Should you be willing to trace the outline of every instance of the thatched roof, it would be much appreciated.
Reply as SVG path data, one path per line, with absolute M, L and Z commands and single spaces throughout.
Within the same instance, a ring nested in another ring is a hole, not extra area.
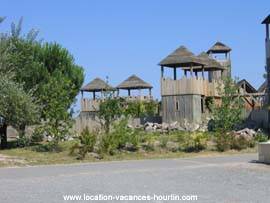
M 208 54 L 205 52 L 203 52 L 199 54 L 198 57 L 205 63 L 207 64 L 204 66 L 205 70 L 224 70 L 225 68 L 218 62 L 214 59 L 210 58 Z
M 196 66 L 205 65 L 203 62 L 184 46 L 181 46 L 173 52 L 160 62 L 159 65 L 169 67 L 185 67 Z
M 97 92 L 109 90 L 114 90 L 114 88 L 101 79 L 100 78 L 96 78 L 89 83 L 81 88 L 81 91 L 93 92 Z
M 216 42 L 207 52 L 208 53 L 226 53 L 231 51 L 231 48 L 224 44 L 220 42 Z
M 262 24 L 270 24 L 270 15 L 268 15 L 262 22 Z
M 146 89 L 153 88 L 151 87 L 153 86 L 148 83 L 144 81 L 137 76 L 135 75 L 130 76 L 128 79 L 127 79 L 117 86 L 117 89 Z
M 237 87 L 238 86 L 243 88 L 245 84 L 246 88 L 245 91 L 248 93 L 255 93 L 258 91 L 246 80 L 244 79 L 240 81 L 237 83 Z
M 267 81 L 263 81 L 265 82 L 259 87 L 257 91 L 261 93 L 266 92 L 267 85 Z

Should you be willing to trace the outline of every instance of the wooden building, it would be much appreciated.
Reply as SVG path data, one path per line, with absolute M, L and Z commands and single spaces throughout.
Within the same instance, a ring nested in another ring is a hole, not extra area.
M 152 100 L 152 94 L 151 92 L 153 87 L 152 86 L 152 85 L 146 82 L 137 76 L 135 75 L 131 75 L 130 77 L 125 80 L 116 87 L 117 88 L 118 96 L 120 95 L 120 90 L 124 90 L 128 91 L 128 96 L 124 98 L 127 100 Z M 142 95 L 142 90 L 143 90 L 146 89 L 149 91 L 148 95 Z M 133 90 L 138 91 L 137 95 L 133 96 L 131 95 L 131 91 L 135 91 Z
M 104 97 L 104 93 L 106 93 L 110 92 L 114 93 L 115 89 L 110 85 L 106 83 L 106 82 L 99 78 L 96 78 L 89 83 L 81 88 L 81 92 L 82 96 L 81 101 L 81 112 L 97 112 L 99 109 L 99 105 L 102 100 L 103 102 Z M 87 92 L 92 93 L 92 98 L 85 98 L 84 96 L 84 92 Z
M 266 100 L 266 104 L 269 105 L 270 105 L 270 34 L 269 29 L 270 19 L 270 15 L 269 15 L 263 20 L 262 24 L 265 24 L 266 30 L 265 44 L 266 56 L 266 66 L 265 68 L 267 73 L 266 86 L 266 95 L 267 93 Z
M 205 111 L 205 99 L 208 97 L 218 97 L 218 93 L 217 88 L 219 84 L 213 77 L 208 78 L 206 74 L 211 75 L 218 71 L 223 74 L 225 68 L 215 60 L 209 57 L 206 53 L 202 53 L 198 56 L 196 56 L 185 47 L 181 46 L 159 63 L 161 67 L 161 86 L 162 108 L 162 118 L 163 122 L 170 123 L 175 121 L 182 122 L 185 120 L 195 123 L 200 123 L 202 119 L 202 116 Z M 173 69 L 173 78 L 165 78 L 164 73 L 164 68 Z M 178 70 L 181 70 L 183 74 L 179 78 L 178 74 Z
M 214 59 L 224 68 L 222 72 L 220 71 L 209 71 L 209 80 L 219 80 L 223 77 L 231 77 L 231 63 L 230 56 L 231 48 L 226 45 L 225 44 L 220 42 L 216 42 L 207 52 L 207 53 L 210 57 Z

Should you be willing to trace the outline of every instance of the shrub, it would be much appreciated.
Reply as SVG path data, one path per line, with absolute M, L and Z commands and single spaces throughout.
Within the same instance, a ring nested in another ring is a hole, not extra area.
M 184 145 L 183 143 L 184 151 L 190 152 L 195 151 L 197 151 L 195 152 L 203 150 L 207 148 L 208 135 L 206 133 L 198 132 L 194 132 L 190 134 L 186 134 L 186 135 L 184 139 Z
M 31 142 L 35 143 L 42 142 L 44 137 L 44 131 L 42 127 L 36 127 L 34 130 L 33 135 L 31 137 Z
M 17 142 L 17 146 L 20 147 L 26 147 L 31 145 L 31 138 L 26 136 L 22 134 L 20 134 L 16 141 Z
M 137 150 L 139 142 L 139 131 L 129 128 L 128 127 L 126 118 L 115 123 L 111 132 L 108 133 L 103 135 L 100 142 L 100 146 L 101 151 L 107 153 L 111 155 L 115 154 L 117 151 L 122 150 L 128 150 L 133 151 Z
M 231 147 L 231 142 L 232 142 L 231 140 L 232 138 L 230 134 L 228 133 L 223 133 L 217 132 L 216 135 L 215 139 L 216 145 L 217 150 L 222 152 L 230 149 Z
M 241 150 L 244 149 L 251 147 L 254 147 L 255 145 L 255 140 L 253 136 L 247 135 L 238 135 L 232 134 L 232 140 L 231 149 Z
M 90 133 L 88 128 L 87 128 L 83 130 L 83 131 L 79 137 L 79 143 L 75 143 L 71 148 L 70 154 L 74 154 L 76 150 L 78 155 L 77 159 L 84 159 L 87 153 L 92 152 L 94 151 L 94 147 L 96 143 L 96 139 L 97 135 Z
M 261 133 L 258 133 L 255 137 L 255 141 L 260 142 L 264 142 L 268 141 L 268 136 L 266 134 L 259 132 Z
M 232 149 L 239 150 L 245 149 L 250 147 L 254 147 L 255 145 L 255 140 L 254 138 L 250 136 L 240 135 L 236 135 L 231 132 L 232 133 L 228 133 L 224 134 L 225 133 L 220 133 L 216 134 L 216 146 L 218 151 L 224 151 Z

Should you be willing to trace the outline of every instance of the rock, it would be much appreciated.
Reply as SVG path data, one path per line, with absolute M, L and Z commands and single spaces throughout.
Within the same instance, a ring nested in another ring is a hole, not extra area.
M 49 142 L 53 141 L 53 137 L 49 135 L 48 137 L 47 135 L 47 141 Z
M 136 151 L 137 148 L 131 143 L 126 143 L 124 147 L 124 150 L 129 151 Z
M 162 123 L 161 125 L 161 129 L 166 130 L 170 129 L 169 128 L 169 124 L 165 123 Z
M 147 126 L 143 129 L 147 132 L 152 132 L 153 130 L 154 129 L 150 126 Z

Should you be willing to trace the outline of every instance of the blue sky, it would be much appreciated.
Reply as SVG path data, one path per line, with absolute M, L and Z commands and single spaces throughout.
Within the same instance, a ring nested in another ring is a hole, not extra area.
M 116 0 L 112 1 L 98 0 L 53 0 L 39 1 L 30 0 L 26 1 L 22 0 L 1 0 L 1 16 L 7 16 L 6 21 L 0 27 L 1 31 L 8 31 L 11 22 L 18 21 L 20 17 L 24 17 L 23 29 L 25 32 L 32 28 L 40 29 L 39 37 L 51 42 L 56 41 L 69 50 L 74 56 L 76 63 L 84 67 L 85 71 L 85 84 L 97 76 L 105 79 L 107 75 L 111 84 L 115 86 L 132 74 L 136 74 L 154 86 L 153 93 L 155 97 L 160 97 L 159 81 L 160 75 L 159 61 L 181 45 L 184 45 L 196 54 L 206 50 L 217 41 L 223 42 L 232 48 L 232 71 L 234 76 L 246 79 L 257 88 L 263 81 L 265 54 L 264 43 L 265 33 L 265 27 L 259 23 L 270 13 L 269 0 L 252 1 L 228 0 L 224 1 L 204 0 L 185 0 Z

